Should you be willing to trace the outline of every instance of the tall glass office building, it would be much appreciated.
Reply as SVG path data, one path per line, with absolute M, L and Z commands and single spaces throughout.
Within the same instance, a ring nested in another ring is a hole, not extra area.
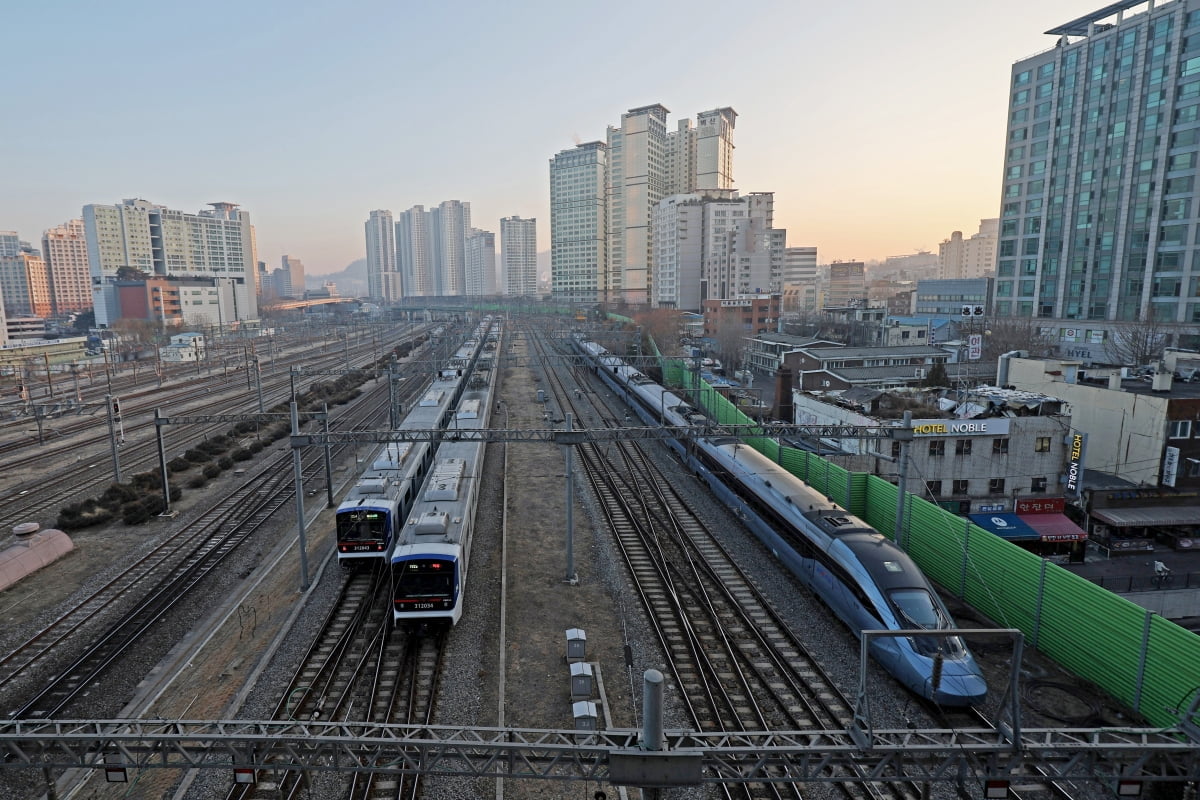
M 1123 321 L 1147 318 L 1180 323 L 1200 323 L 1200 246 L 1198 242 L 1197 153 L 1200 148 L 1200 0 L 1117 2 L 1046 32 L 1059 38 L 1051 49 L 1016 63 L 1012 69 L 994 304 L 997 316 Z

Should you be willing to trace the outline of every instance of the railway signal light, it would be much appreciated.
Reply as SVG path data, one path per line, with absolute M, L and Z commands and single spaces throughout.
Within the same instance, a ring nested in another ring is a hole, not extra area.
M 115 420 L 120 420 L 120 406 L 118 398 L 113 398 L 111 402 L 111 408 L 112 414 Z

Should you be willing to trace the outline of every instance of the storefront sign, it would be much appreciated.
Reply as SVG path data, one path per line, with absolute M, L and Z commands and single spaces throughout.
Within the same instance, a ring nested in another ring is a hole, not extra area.
M 1161 483 L 1164 485 L 1174 487 L 1176 482 L 1178 468 L 1180 455 L 1180 450 L 1176 447 L 1169 446 L 1165 448 L 1165 455 L 1163 463 Z
M 1083 466 L 1086 447 L 1086 433 L 1071 433 L 1068 438 L 1068 456 L 1066 478 L 1066 494 L 1079 497 L 1084 470 Z
M 1017 515 L 1047 513 L 1063 513 L 1065 508 L 1065 498 L 1043 498 L 1039 499 L 1025 498 L 1023 499 L 1018 499 L 1016 503 L 1016 511 Z
M 962 420 L 956 419 L 919 419 L 912 422 L 914 434 L 921 437 L 940 436 L 960 437 L 965 436 L 1005 436 L 1009 435 L 1009 418 L 987 418 L 983 419 Z
M 1001 503 L 1000 504 L 982 505 L 978 506 L 978 512 L 982 513 L 999 512 L 1003 512 L 1005 509 L 1005 504 Z

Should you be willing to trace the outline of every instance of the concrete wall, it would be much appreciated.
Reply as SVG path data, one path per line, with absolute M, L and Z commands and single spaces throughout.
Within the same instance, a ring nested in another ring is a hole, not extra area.
M 1088 433 L 1084 469 L 1094 469 L 1114 474 L 1132 482 L 1157 486 L 1160 479 L 1169 399 L 1165 397 L 1125 392 L 1098 386 L 1067 383 L 1064 378 L 1070 374 L 1069 366 L 1052 359 L 1030 359 L 1012 358 L 1010 362 L 1008 383 L 1019 389 L 1057 397 L 1069 404 L 1069 413 L 1073 429 Z

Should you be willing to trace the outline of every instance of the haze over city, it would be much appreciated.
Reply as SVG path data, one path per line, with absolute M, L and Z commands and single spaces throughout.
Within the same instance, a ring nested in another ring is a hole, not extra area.
M 955 229 L 973 233 L 981 218 L 997 216 L 1011 63 L 1055 44 L 1044 31 L 1094 9 L 1079 0 L 1016 0 L 1003 4 L 965 5 L 947 0 L 900 4 L 871 0 L 853 4 L 762 3 L 744 10 L 713 2 L 594 6 L 566 4 L 419 6 L 365 2 L 304 4 L 264 2 L 229 8 L 162 5 L 24 4 L 5 10 L 12 36 L 6 47 L 12 117 L 4 135 L 0 226 L 35 242 L 44 230 L 80 214 L 81 205 L 137 197 L 193 211 L 219 199 L 241 204 L 257 228 L 259 257 L 274 265 L 285 252 L 303 259 L 311 276 L 336 272 L 364 254 L 362 223 L 369 211 L 456 199 L 471 202 L 474 224 L 493 229 L 501 216 L 537 217 L 540 250 L 549 249 L 548 160 L 575 142 L 597 140 L 629 107 L 662 102 L 676 120 L 724 105 L 737 110 L 735 185 L 741 192 L 774 191 L 777 226 L 787 228 L 789 245 L 817 245 L 821 263 L 932 250 Z

